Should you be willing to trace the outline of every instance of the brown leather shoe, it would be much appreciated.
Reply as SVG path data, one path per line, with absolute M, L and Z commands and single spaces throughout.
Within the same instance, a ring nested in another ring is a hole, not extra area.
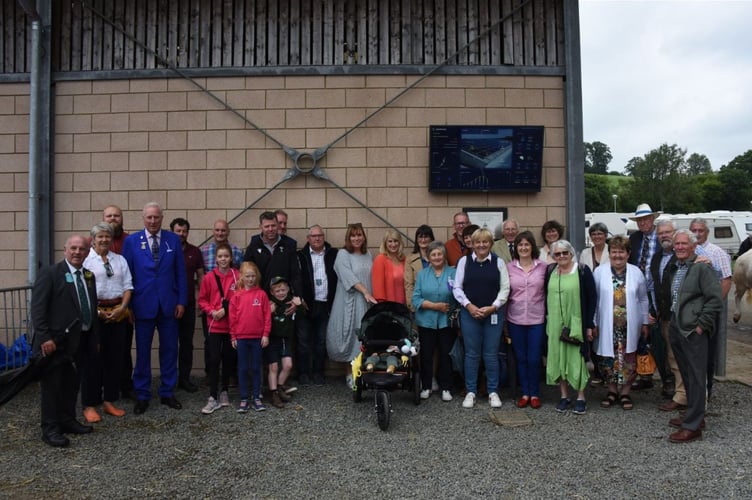
M 690 442 L 702 438 L 702 431 L 700 430 L 693 431 L 686 429 L 680 429 L 669 436 L 669 441 L 673 443 L 679 443 Z
M 675 417 L 670 420 L 669 423 L 670 426 L 675 428 L 680 429 L 682 428 L 683 418 L 681 417 Z M 700 430 L 704 430 L 705 428 L 705 421 L 703 417 L 700 424 L 699 429 Z
M 105 401 L 102 406 L 103 412 L 116 417 L 120 417 L 124 416 L 126 412 L 122 409 L 116 407 L 113 403 Z
M 95 408 L 90 406 L 84 408 L 83 413 L 84 418 L 87 423 L 97 423 L 101 421 L 101 417 Z
M 272 391 L 272 405 L 277 408 L 284 408 L 285 404 L 284 403 L 280 397 L 278 389 L 274 391 Z
M 672 400 L 669 401 L 658 406 L 658 409 L 661 411 L 667 412 L 679 410 L 686 410 L 687 406 L 678 403 Z

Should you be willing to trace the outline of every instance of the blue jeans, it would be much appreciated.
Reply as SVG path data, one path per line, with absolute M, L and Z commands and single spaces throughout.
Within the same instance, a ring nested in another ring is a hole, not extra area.
M 511 337 L 517 364 L 517 369 L 519 380 L 523 395 L 534 397 L 539 397 L 540 368 L 543 344 L 545 339 L 545 330 L 543 324 L 533 325 L 518 325 L 508 322 L 508 330 Z
M 491 315 L 482 320 L 475 320 L 465 308 L 461 310 L 461 327 L 465 351 L 464 365 L 465 381 L 467 392 L 477 393 L 478 376 L 481 356 L 482 356 L 486 372 L 488 394 L 498 392 L 499 376 L 499 349 L 503 319 L 503 314 L 497 313 L 498 321 L 496 325 L 491 324 Z
M 248 380 L 249 370 L 252 377 L 252 399 L 259 399 L 260 395 L 262 371 L 262 357 L 261 338 L 257 339 L 237 339 L 238 366 L 238 384 L 241 401 L 249 399 Z

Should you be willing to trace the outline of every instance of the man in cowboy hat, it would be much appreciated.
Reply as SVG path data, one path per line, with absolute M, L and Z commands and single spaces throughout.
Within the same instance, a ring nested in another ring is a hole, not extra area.
M 647 203 L 642 203 L 637 206 L 634 216 L 628 218 L 637 222 L 638 231 L 630 235 L 631 252 L 629 258 L 629 263 L 638 266 L 645 275 L 648 281 L 650 277 L 650 264 L 654 255 L 659 247 L 655 223 L 655 219 L 663 212 L 654 212 Z M 647 376 L 640 376 L 632 385 L 633 390 L 639 390 L 653 388 L 652 374 Z M 651 299 L 650 304 L 651 311 L 656 311 L 652 299 L 654 295 L 652 290 L 648 290 Z M 664 386 L 670 385 L 668 381 L 664 381 Z

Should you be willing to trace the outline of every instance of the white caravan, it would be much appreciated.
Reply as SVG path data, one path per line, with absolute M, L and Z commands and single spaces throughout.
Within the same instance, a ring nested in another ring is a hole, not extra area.
M 752 216 L 746 218 L 737 216 L 738 212 L 725 212 L 721 213 L 711 212 L 706 213 L 678 214 L 663 214 L 659 216 L 657 220 L 668 219 L 673 221 L 676 229 L 689 229 L 692 220 L 696 218 L 702 218 L 706 220 L 709 228 L 709 232 L 708 241 L 715 244 L 723 249 L 732 257 L 736 255 L 742 240 L 746 237 L 746 233 L 740 233 L 740 229 L 747 228 L 746 224 L 751 224 L 748 227 L 752 228 Z M 635 221 L 629 220 L 626 225 L 627 232 L 630 234 L 638 229 Z

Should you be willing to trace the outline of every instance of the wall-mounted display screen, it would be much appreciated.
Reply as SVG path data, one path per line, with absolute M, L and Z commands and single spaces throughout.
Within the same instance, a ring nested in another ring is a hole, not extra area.
M 444 125 L 430 126 L 429 192 L 489 192 L 496 191 L 539 192 L 541 188 L 543 141 L 544 126 L 481 126 Z

